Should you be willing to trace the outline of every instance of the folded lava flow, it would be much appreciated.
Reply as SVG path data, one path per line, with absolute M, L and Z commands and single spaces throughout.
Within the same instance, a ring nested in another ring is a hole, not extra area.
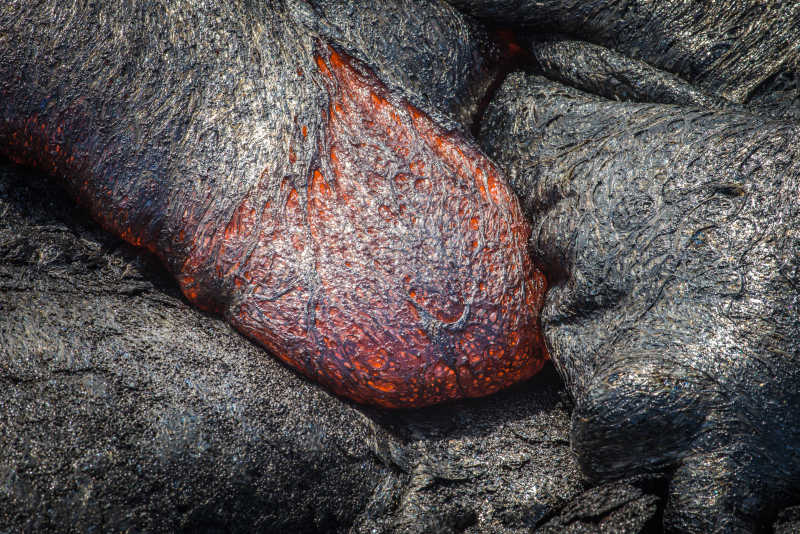
M 106 229 L 156 254 L 175 277 L 188 300 L 204 310 L 222 314 L 239 331 L 263 345 L 283 361 L 344 397 L 387 407 L 411 407 L 488 394 L 535 374 L 547 359 L 538 320 L 547 283 L 526 251 L 530 228 L 502 174 L 463 133 L 449 131 L 387 86 L 366 66 L 264 10 L 242 31 L 212 17 L 203 24 L 230 35 L 220 41 L 196 34 L 188 50 L 182 40 L 196 23 L 169 12 L 156 27 L 126 27 L 127 41 L 91 35 L 95 45 L 64 60 L 77 66 L 61 72 L 25 59 L 25 46 L 10 59 L 22 69 L 1 86 L 1 151 L 15 162 L 36 166 L 64 179 L 68 189 Z M 36 33 L 30 40 L 35 50 L 38 37 L 56 58 L 62 51 L 57 44 Z

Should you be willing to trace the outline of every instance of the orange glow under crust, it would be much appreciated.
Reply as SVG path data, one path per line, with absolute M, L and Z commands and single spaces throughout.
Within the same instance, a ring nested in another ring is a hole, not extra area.
M 328 93 L 328 105 L 322 107 L 322 128 L 298 124 L 298 140 L 316 144 L 317 157 L 305 181 L 275 180 L 265 168 L 256 187 L 238 201 L 225 220 L 210 219 L 200 225 L 189 207 L 168 246 L 131 222 L 143 208 L 133 199 L 108 209 L 113 197 L 100 180 L 76 180 L 70 187 L 104 227 L 158 255 L 169 265 L 187 299 L 202 309 L 223 314 L 236 329 L 260 343 L 284 362 L 345 397 L 360 402 L 394 408 L 423 406 L 453 399 L 487 395 L 536 374 L 548 358 L 538 321 L 547 284 L 526 251 L 530 231 L 516 199 L 498 169 L 461 135 L 445 131 L 422 112 L 391 93 L 367 68 L 354 69 L 351 58 L 322 46 L 314 59 L 319 73 L 305 72 L 322 80 Z M 25 147 L 55 136 L 33 118 L 19 130 L 19 160 L 61 175 L 81 176 L 83 170 L 61 146 Z M 286 160 L 293 164 L 303 156 L 295 146 L 286 146 Z M 215 191 L 206 191 L 207 201 L 213 204 Z M 29 154 L 51 154 L 39 161 Z
M 351 60 L 327 47 L 314 58 L 329 95 L 318 152 L 323 158 L 311 172 L 305 203 L 299 202 L 293 189 L 286 198 L 283 215 L 266 224 L 274 233 L 262 237 L 249 263 L 258 267 L 259 286 L 228 313 L 233 324 L 291 365 L 339 394 L 359 402 L 395 408 L 423 406 L 457 398 L 487 395 L 536 374 L 547 359 L 538 321 L 546 285 L 543 275 L 534 266 L 525 248 L 530 232 L 516 200 L 498 170 L 465 139 L 441 129 L 419 110 L 392 95 L 375 77 L 351 66 Z M 264 287 L 274 286 L 276 278 L 289 276 L 292 266 L 277 264 L 275 252 L 292 232 L 301 233 L 302 250 L 313 250 L 313 271 L 298 276 L 306 281 L 277 298 L 261 298 Z

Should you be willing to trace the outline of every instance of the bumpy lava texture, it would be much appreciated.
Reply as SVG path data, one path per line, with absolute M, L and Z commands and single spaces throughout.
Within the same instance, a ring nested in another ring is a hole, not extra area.
M 247 196 L 228 223 L 194 250 L 179 278 L 189 299 L 205 308 L 216 306 L 195 293 L 195 284 L 204 284 L 200 266 L 213 256 L 218 276 L 233 276 L 234 286 L 245 293 L 228 311 L 232 324 L 293 366 L 350 399 L 393 407 L 425 405 L 455 398 L 481 396 L 533 375 L 543 364 L 542 341 L 535 327 L 546 283 L 524 250 L 530 231 L 513 196 L 497 170 L 479 152 L 454 135 L 447 135 L 417 109 L 393 98 L 373 75 L 355 70 L 346 57 L 330 49 L 315 56 L 329 95 L 317 165 L 312 166 L 307 203 L 301 207 L 296 190 L 286 183 L 276 207 Z M 305 273 L 284 259 L 294 257 L 309 265 Z M 255 246 L 247 250 L 254 228 L 261 228 Z
M 527 215 L 537 222 L 532 239 L 533 252 L 548 266 L 552 286 L 540 319 L 554 362 L 576 402 L 572 420 L 571 443 L 585 474 L 597 480 L 672 470 L 664 522 L 668 530 L 682 532 L 756 531 L 782 507 L 797 501 L 800 484 L 800 322 L 796 313 L 800 297 L 800 243 L 796 223 L 800 215 L 800 153 L 797 147 L 799 126 L 741 112 L 699 110 L 691 107 L 611 101 L 572 89 L 538 76 L 517 73 L 508 77 L 488 110 L 482 143 L 495 160 L 504 164 Z
M 525 34 L 541 36 L 551 34 L 579 36 L 582 40 L 610 48 L 632 59 L 643 61 L 688 81 L 704 90 L 733 102 L 743 103 L 768 79 L 780 72 L 798 58 L 796 30 L 800 22 L 800 4 L 791 1 L 723 0 L 708 2 L 677 0 L 646 1 L 624 0 L 449 0 L 452 4 L 475 16 L 493 23 L 527 28 Z M 623 77 L 634 73 L 619 70 Z
M 232 203 L 212 177 L 175 186 L 174 181 L 148 175 L 117 179 L 110 154 L 92 152 L 76 140 L 86 132 L 104 134 L 86 120 L 78 98 L 71 111 L 20 114 L 18 109 L 6 110 L 2 152 L 15 161 L 67 177 L 68 186 L 106 228 L 159 256 L 175 276 L 188 300 L 205 310 L 223 314 L 236 329 L 263 345 L 285 362 L 343 397 L 392 408 L 422 406 L 457 398 L 484 396 L 535 374 L 547 359 L 538 324 L 546 282 L 525 251 L 530 229 L 501 173 L 463 136 L 443 130 L 424 113 L 390 92 L 370 70 L 317 41 L 311 66 L 302 63 L 291 72 L 300 82 L 310 76 L 324 87 L 324 99 L 307 97 L 322 116 L 306 124 L 295 115 L 294 136 L 283 149 L 290 168 L 306 162 L 301 176 L 278 173 L 267 166 Z M 149 149 L 134 145 L 127 131 L 101 150 L 141 150 L 146 163 Z M 153 163 L 153 176 L 164 171 Z
M 526 56 L 541 75 L 514 73 L 486 100 L 482 126 L 465 124 L 482 114 L 480 97 L 491 84 L 498 48 L 481 41 L 486 33 L 441 2 L 409 0 L 374 3 L 333 0 L 211 3 L 157 0 L 109 8 L 104 3 L 9 0 L 0 5 L 0 145 L 9 156 L 65 178 L 70 191 L 110 230 L 158 254 L 196 305 L 219 313 L 295 367 L 353 399 L 390 406 L 416 406 L 456 397 L 486 394 L 534 372 L 544 360 L 538 312 L 553 360 L 575 402 L 570 442 L 584 473 L 597 481 L 650 472 L 669 477 L 665 529 L 689 533 L 755 531 L 800 498 L 800 320 L 799 164 L 797 111 L 800 3 L 747 0 L 636 2 L 629 0 L 452 0 L 487 22 L 515 27 L 517 42 L 500 35 L 507 53 Z M 481 145 L 505 171 L 534 229 L 529 230 L 501 176 L 468 140 L 439 126 L 480 132 Z M 524 250 L 530 232 L 533 253 L 549 275 L 548 303 L 541 308 L 545 283 Z M 325 46 L 326 41 L 360 59 L 376 73 Z

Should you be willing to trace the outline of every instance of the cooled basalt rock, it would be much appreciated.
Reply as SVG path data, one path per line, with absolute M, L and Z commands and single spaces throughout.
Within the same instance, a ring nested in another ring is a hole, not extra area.
M 530 32 L 559 32 L 613 49 L 632 59 L 638 59 L 677 75 L 709 92 L 737 103 L 744 103 L 757 87 L 771 77 L 787 69 L 796 69 L 796 62 L 800 53 L 797 44 L 800 37 L 800 5 L 795 2 L 763 2 L 758 0 L 701 2 L 689 2 L 681 0 L 654 1 L 578 0 L 450 0 L 451 4 L 471 14 L 497 24 L 525 28 Z
M 524 251 L 529 229 L 499 171 L 464 134 L 481 111 L 480 99 L 498 73 L 497 50 L 478 24 L 438 2 L 362 3 L 320 0 L 252 3 L 153 2 L 111 8 L 98 3 L 6 2 L 0 9 L 0 143 L 4 155 L 54 174 L 109 231 L 157 254 L 192 304 L 217 313 L 300 370 L 350 398 L 396 408 L 488 393 L 534 373 L 545 356 L 537 326 L 545 280 Z M 498 95 L 481 132 L 494 157 L 508 169 L 534 227 L 534 249 L 555 286 L 544 314 L 550 344 L 576 404 L 571 439 L 585 473 L 597 482 L 646 471 L 670 475 L 666 527 L 688 531 L 764 528 L 779 508 L 798 499 L 796 260 L 797 130 L 783 113 L 796 113 L 796 6 L 786 3 L 674 8 L 676 4 L 468 2 L 492 23 L 576 34 L 606 47 L 528 33 L 505 47 L 540 43 L 533 56 L 547 75 L 610 97 L 688 103 L 695 107 L 613 103 L 539 78 L 512 77 Z M 7 191 L 26 187 L 0 175 L 0 405 L 7 407 L 0 430 L 0 523 L 13 530 L 233 530 L 395 532 L 522 532 L 532 529 L 656 528 L 661 487 L 624 480 L 582 490 L 564 424 L 569 409 L 552 374 L 480 403 L 461 402 L 429 411 L 361 412 L 303 381 L 216 320 L 187 307 L 165 274 L 106 234 L 38 207 L 33 223 L 22 213 L 47 193 L 9 204 Z M 722 96 L 764 112 L 779 122 L 731 111 Z M 777 516 L 776 531 L 797 523 L 791 507 Z
M 585 473 L 598 480 L 651 471 L 673 470 L 665 521 L 667 529 L 694 532 L 733 529 L 753 530 L 780 507 L 797 500 L 800 475 L 800 323 L 796 311 L 800 298 L 798 291 L 800 158 L 798 126 L 744 113 L 707 111 L 676 106 L 612 102 L 532 75 L 514 74 L 507 79 L 488 108 L 481 141 L 489 154 L 503 166 L 534 228 L 531 242 L 534 254 L 542 260 L 552 285 L 542 315 L 543 332 L 555 364 L 576 402 L 570 439 Z
M 735 107 L 732 103 L 723 98 L 706 93 L 695 86 L 672 74 L 651 66 L 643 61 L 632 59 L 610 49 L 583 41 L 579 41 L 557 36 L 535 36 L 521 39 L 523 45 L 530 53 L 540 74 L 550 79 L 561 82 L 572 87 L 613 100 L 686 105 L 711 109 L 723 109 Z
M 345 56 L 297 22 L 283 2 L 216 6 L 186 2 L 156 2 L 116 9 L 107 5 L 11 2 L 0 9 L 0 47 L 6 54 L 0 73 L 0 151 L 15 162 L 32 165 L 64 179 L 69 191 L 106 229 L 156 254 L 178 281 L 186 298 L 202 309 L 224 315 L 234 327 L 301 372 L 349 399 L 391 407 L 421 406 L 455 398 L 485 395 L 534 375 L 546 360 L 537 321 L 546 284 L 525 249 L 529 231 L 516 199 L 493 164 L 462 134 L 448 131 L 379 80 L 368 67 Z M 450 103 L 471 98 L 473 55 L 460 53 L 460 62 L 445 79 L 432 80 L 431 98 L 449 112 L 455 109 L 439 97 L 452 90 Z M 361 52 L 381 65 L 396 58 L 394 75 L 427 54 L 423 47 L 414 58 L 369 46 Z M 447 50 L 460 50 L 458 39 L 436 35 L 425 38 Z M 442 10 L 426 4 L 432 20 L 442 19 Z

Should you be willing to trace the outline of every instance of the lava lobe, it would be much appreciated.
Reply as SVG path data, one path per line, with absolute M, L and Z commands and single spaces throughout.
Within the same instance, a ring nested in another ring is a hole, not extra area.
M 538 319 L 546 286 L 544 276 L 534 265 L 525 247 L 531 231 L 515 198 L 498 169 L 462 134 L 444 131 L 425 114 L 387 89 L 367 67 L 320 43 L 311 64 L 327 95 L 327 105 L 319 105 L 322 119 L 315 127 L 298 126 L 315 148 L 304 177 L 277 179 L 267 168 L 231 209 L 221 209 L 222 197 L 212 185 L 158 192 L 163 181 L 154 180 L 149 187 L 135 187 L 136 182 L 93 178 L 91 166 L 74 164 L 75 155 L 46 149 L 62 128 L 29 119 L 12 137 L 26 140 L 24 146 L 12 141 L 9 157 L 69 177 L 68 186 L 105 228 L 157 254 L 176 277 L 185 296 L 201 309 L 223 314 L 235 328 L 261 344 L 286 363 L 345 398 L 392 408 L 423 406 L 457 398 L 484 396 L 535 374 L 547 359 Z M 283 152 L 291 165 L 300 159 L 291 145 Z
M 329 97 L 318 147 L 317 164 L 310 169 L 305 203 L 296 190 L 286 183 L 275 206 L 244 200 L 231 220 L 206 247 L 196 249 L 195 256 L 216 255 L 217 273 L 234 272 L 234 298 L 225 313 L 236 328 L 264 345 L 284 361 L 344 397 L 388 407 L 422 406 L 451 399 L 486 395 L 536 374 L 547 358 L 537 321 L 545 289 L 544 276 L 536 270 L 525 248 L 530 232 L 515 198 L 497 169 L 466 140 L 443 131 L 416 108 L 394 97 L 369 71 L 328 47 L 315 56 Z M 180 280 L 205 280 L 193 273 L 194 256 L 187 263 Z M 244 243 L 257 243 L 243 259 Z M 186 294 L 191 298 L 192 289 L 184 284 Z

